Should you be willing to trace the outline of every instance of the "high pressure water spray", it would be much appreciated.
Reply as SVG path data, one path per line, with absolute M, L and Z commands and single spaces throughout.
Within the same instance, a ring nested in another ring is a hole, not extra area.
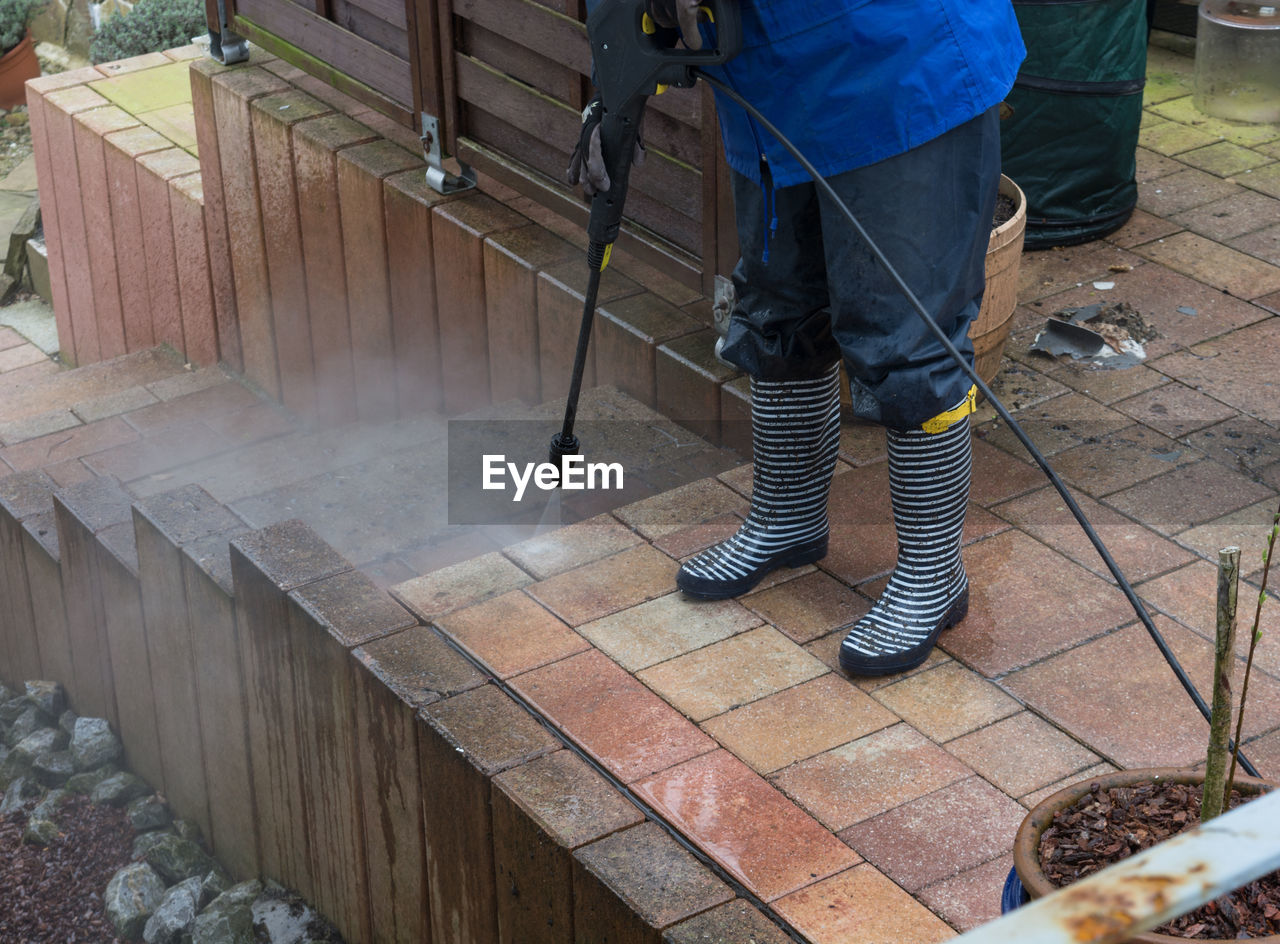
M 737 91 L 697 67 L 723 64 L 739 52 L 742 34 L 736 0 L 714 0 L 703 5 L 715 25 L 716 44 L 710 51 L 669 48 L 646 20 L 646 0 L 603 0 L 586 21 L 594 56 L 597 82 L 606 112 L 601 124 L 602 156 L 611 181 L 611 189 L 593 195 L 588 230 L 588 262 L 591 269 L 562 431 L 551 439 L 551 461 L 560 469 L 564 456 L 578 454 L 579 444 L 573 429 L 600 278 L 619 231 L 639 123 L 648 97 L 662 85 L 691 88 L 699 77 L 743 109 L 787 150 L 813 179 L 817 187 L 843 215 L 922 321 L 1009 427 L 1052 484 L 1097 551 L 1154 643 L 1205 720 L 1210 719 L 1210 709 L 1191 681 L 1105 545 L 1055 470 L 930 314 L 839 195 L 786 136 Z M 1259 773 L 1241 752 L 1240 765 L 1253 777 Z

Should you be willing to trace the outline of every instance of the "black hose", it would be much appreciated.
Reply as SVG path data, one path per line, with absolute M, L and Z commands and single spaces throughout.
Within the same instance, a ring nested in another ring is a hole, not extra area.
M 1196 689 L 1102 541 L 1056 472 L 999 400 L 938 325 L 851 211 L 831 186 L 794 144 L 757 109 L 732 88 L 702 70 L 698 70 L 699 77 L 741 107 L 779 142 L 798 162 L 847 219 L 879 263 L 929 329 L 1008 425 L 1056 489 L 1102 559 L 1180 683 L 1206 720 L 1211 718 L 1210 708 Z M 1252 776 L 1258 776 L 1256 769 L 1241 752 L 1239 756 L 1240 765 Z

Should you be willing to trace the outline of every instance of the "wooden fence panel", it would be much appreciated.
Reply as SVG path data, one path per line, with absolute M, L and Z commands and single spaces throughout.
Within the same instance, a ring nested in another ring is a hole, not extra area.
M 579 114 L 590 93 L 590 51 L 578 3 L 546 0 L 453 0 L 448 24 L 452 33 L 451 94 L 457 100 L 457 117 L 452 128 L 458 151 L 507 184 L 567 214 L 585 217 L 583 201 L 562 179 L 581 127 Z M 704 94 L 696 90 L 674 90 L 651 99 L 642 132 L 647 149 L 646 163 L 633 171 L 627 209 L 633 236 L 625 246 L 674 273 L 680 279 L 705 289 L 715 271 L 704 277 L 702 261 L 717 262 L 720 234 L 714 198 L 719 167 L 718 142 L 703 129 Z
M 410 127 L 420 130 L 420 112 L 439 119 L 446 151 L 476 165 L 483 172 L 575 220 L 585 223 L 587 208 L 579 193 L 563 179 L 578 134 L 581 111 L 592 92 L 589 77 L 592 59 L 584 27 L 584 0 L 225 0 L 234 8 L 234 26 L 272 51 Z M 715 273 L 728 271 L 736 254 L 731 207 L 726 202 L 726 176 L 710 95 L 704 90 L 673 90 L 650 100 L 643 131 L 648 160 L 634 171 L 622 246 L 709 295 Z

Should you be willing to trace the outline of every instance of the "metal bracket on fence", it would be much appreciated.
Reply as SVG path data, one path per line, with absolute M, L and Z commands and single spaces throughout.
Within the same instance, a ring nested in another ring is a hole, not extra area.
M 209 53 L 211 57 L 224 65 L 228 65 L 249 60 L 249 48 L 247 40 L 231 30 L 227 15 L 226 0 L 217 0 L 218 22 L 219 30 L 209 30 Z
M 461 175 L 456 175 L 443 168 L 443 152 L 440 139 L 439 119 L 423 111 L 421 117 L 422 132 L 421 137 L 424 155 L 428 165 L 426 176 L 427 183 L 439 193 L 448 194 L 470 189 L 476 187 L 476 175 L 474 169 L 459 160 Z
M 1194 829 L 1178 835 L 961 936 L 955 944 L 1116 944 L 1160 925 L 1275 870 L 1280 864 L 1280 790 L 1253 800 Z

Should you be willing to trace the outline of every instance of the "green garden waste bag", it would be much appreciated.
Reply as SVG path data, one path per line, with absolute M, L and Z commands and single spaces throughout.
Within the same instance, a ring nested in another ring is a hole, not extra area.
M 1023 188 L 1028 204 L 1025 246 L 1033 249 L 1074 244 L 1101 237 L 1125 224 L 1136 204 L 1135 157 L 1145 82 L 1147 33 L 1146 0 L 1015 0 L 1014 5 L 1028 53 L 1007 101 L 1014 111 L 1002 123 L 1003 172 Z

